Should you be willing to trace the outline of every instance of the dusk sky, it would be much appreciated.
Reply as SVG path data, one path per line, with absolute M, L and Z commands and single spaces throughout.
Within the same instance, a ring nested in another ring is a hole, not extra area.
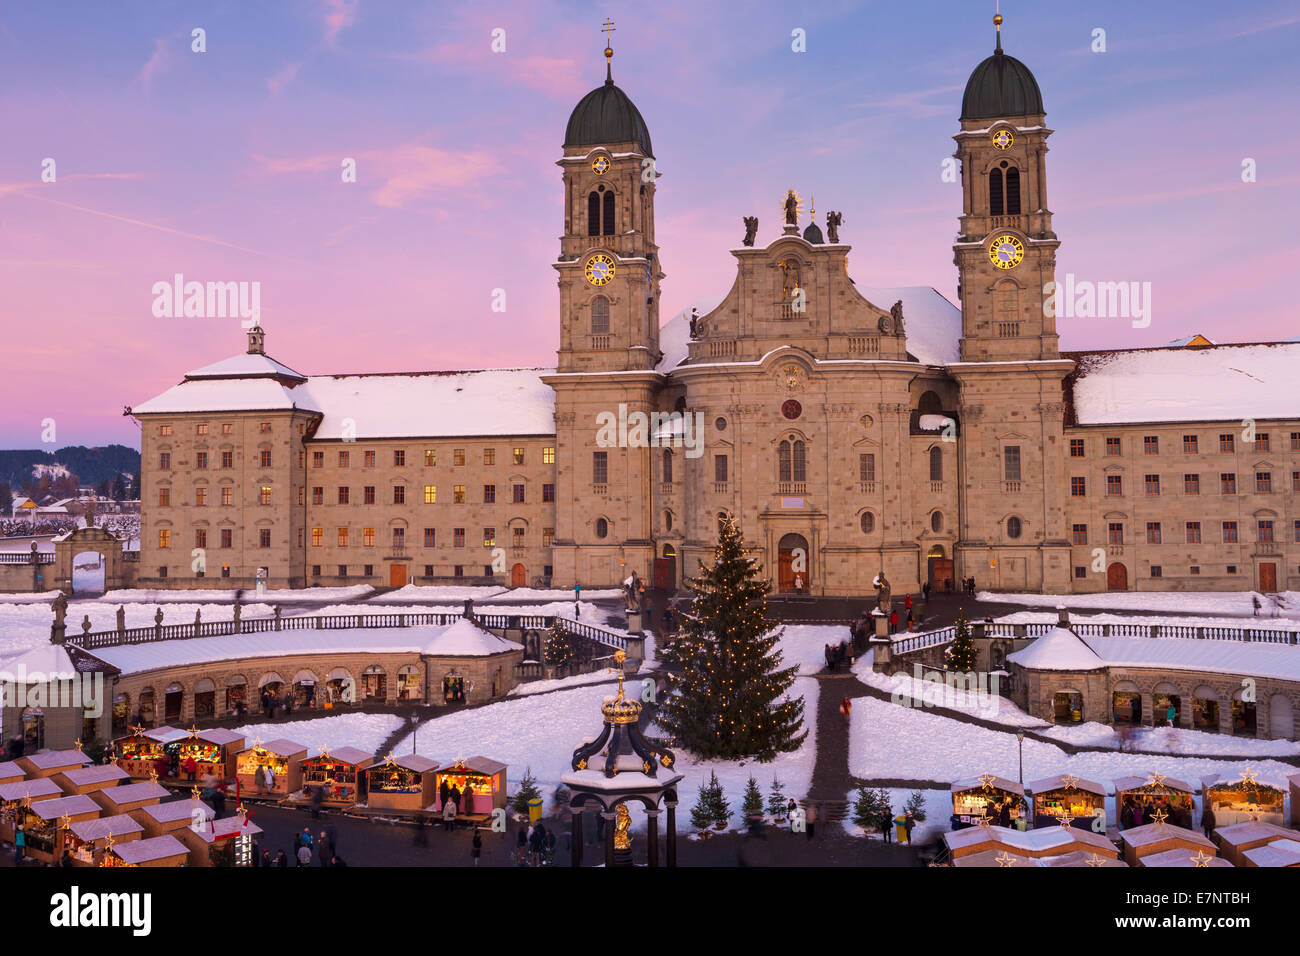
M 239 319 L 154 318 L 152 285 L 180 273 L 192 281 L 259 281 L 268 353 L 303 373 L 552 365 L 559 337 L 555 261 L 563 219 L 559 158 L 567 117 L 579 98 L 604 80 L 602 20 L 615 19 L 613 75 L 647 120 L 659 169 L 655 226 L 664 270 L 662 318 L 731 286 L 744 215 L 758 215 L 760 244 L 775 238 L 786 189 L 842 214 L 852 276 L 863 286 L 927 285 L 956 300 L 953 252 L 961 187 L 941 181 L 969 72 L 994 49 L 993 1 L 754 3 L 452 3 L 309 0 L 278 2 L 82 2 L 0 6 L 0 319 L 0 448 L 139 443 L 139 427 L 120 412 L 176 384 L 185 372 L 245 349 Z M 1197 331 L 1221 342 L 1300 337 L 1294 288 L 1300 254 L 1300 8 L 1294 0 L 1003 1 L 1003 46 L 1037 75 L 1051 128 L 1048 198 L 1059 238 L 1058 277 L 1152 283 L 1152 323 L 1138 330 L 1126 319 L 1060 321 L 1063 349 L 1155 346 Z M 357 183 L 341 182 L 341 162 L 356 159 Z M 206 30 L 206 53 L 191 52 L 193 28 Z M 506 289 L 507 311 L 491 311 L 493 288 Z M 493 28 L 505 29 L 506 53 L 491 52 Z M 56 442 L 41 444 L 44 418 L 56 420 Z M 807 52 L 791 51 L 793 29 L 806 30 Z M 1106 30 L 1106 53 L 1091 52 L 1094 28 Z M 1243 159 L 1256 160 L 1257 182 L 1242 182 Z M 45 158 L 56 161 L 56 182 L 41 182 Z

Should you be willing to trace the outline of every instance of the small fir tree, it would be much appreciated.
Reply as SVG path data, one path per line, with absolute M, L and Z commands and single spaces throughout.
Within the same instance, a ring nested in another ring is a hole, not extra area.
M 944 657 L 947 668 L 952 671 L 966 672 L 975 670 L 977 662 L 977 654 L 968 623 L 964 615 L 959 617 L 956 623 L 956 630 L 954 638 L 945 651 Z
M 727 801 L 723 785 L 717 780 L 716 773 L 711 772 L 710 790 L 708 804 L 711 818 L 717 829 L 725 829 L 728 825 L 732 812 Z
M 783 785 L 775 776 L 768 794 L 767 811 L 771 816 L 779 818 L 784 817 L 787 812 L 788 799 L 784 793 Z
M 712 793 L 712 786 L 716 781 L 716 776 L 708 783 L 702 783 L 699 788 L 696 802 L 691 810 L 691 820 L 692 826 L 701 831 L 710 829 L 714 821 L 711 803 Z
M 879 828 L 879 821 L 882 814 L 891 811 L 891 806 L 888 791 L 881 789 L 872 789 L 864 785 L 860 785 L 854 802 L 853 813 L 853 820 L 860 827 L 869 832 L 877 832 Z
M 904 806 L 905 812 L 910 812 L 917 822 L 921 822 L 926 819 L 926 815 L 924 794 L 920 790 L 911 792 Z
M 690 612 L 682 615 L 683 627 L 676 640 L 660 651 L 667 668 L 668 689 L 656 721 L 671 735 L 674 743 L 703 758 L 772 760 L 778 753 L 796 750 L 808 736 L 803 727 L 804 699 L 788 697 L 798 668 L 782 666 L 777 644 L 782 633 L 768 616 L 766 597 L 771 585 L 761 577 L 757 563 L 747 555 L 743 540 L 732 518 L 726 517 L 721 525 L 712 565 L 687 582 L 694 596 Z
M 529 805 L 531 801 L 541 797 L 541 792 L 529 765 L 525 771 L 519 783 L 519 789 L 514 798 L 512 805 L 515 812 L 525 815 L 529 814 Z
M 763 796 L 754 777 L 750 776 L 746 785 L 742 800 L 742 815 L 746 820 L 761 819 L 764 811 Z

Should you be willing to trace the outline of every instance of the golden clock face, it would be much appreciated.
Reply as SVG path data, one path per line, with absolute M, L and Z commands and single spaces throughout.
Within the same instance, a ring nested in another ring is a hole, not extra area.
M 609 158 L 603 155 L 597 157 L 592 163 L 592 170 L 598 175 L 602 175 L 609 169 L 611 164 Z
M 989 248 L 989 256 L 992 263 L 998 268 L 1004 270 L 1012 269 L 1019 265 L 1023 259 L 1025 250 L 1023 243 L 1015 235 L 1006 234 L 995 237 Z
M 1005 150 L 1011 147 L 1014 143 L 1014 135 L 1010 130 L 1004 129 L 999 129 L 992 134 L 991 138 L 991 142 L 994 147 L 1000 150 Z
M 599 252 L 588 260 L 585 267 L 585 276 L 592 285 L 602 286 L 608 283 L 613 277 L 615 273 L 615 261 L 609 256 Z

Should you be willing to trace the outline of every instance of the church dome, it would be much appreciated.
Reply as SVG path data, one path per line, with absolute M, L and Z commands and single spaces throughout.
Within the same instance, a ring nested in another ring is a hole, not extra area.
M 810 222 L 803 232 L 803 238 L 811 244 L 823 244 L 824 240 L 823 235 L 819 227 L 814 222 Z
M 999 40 L 997 51 L 976 67 L 969 78 L 963 97 L 961 119 L 989 119 L 1012 116 L 1045 114 L 1041 93 L 1036 80 L 1027 66 L 1002 51 Z
M 646 155 L 653 157 L 650 137 L 645 121 L 626 93 L 613 83 L 608 64 L 606 82 L 582 98 L 572 112 L 567 125 L 564 146 L 597 146 L 630 142 L 638 144 Z M 613 51 L 606 50 L 607 58 Z

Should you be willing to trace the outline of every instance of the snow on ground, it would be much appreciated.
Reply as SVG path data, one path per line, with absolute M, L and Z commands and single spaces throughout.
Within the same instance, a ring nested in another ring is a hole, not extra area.
M 23 603 L 0 603 L 0 656 L 7 656 L 48 643 L 53 613 L 48 603 Z M 65 621 L 67 636 L 71 639 L 82 632 L 81 621 L 89 615 L 92 632 L 115 630 L 118 604 L 105 601 L 78 601 L 70 603 Z M 201 611 L 203 621 L 232 620 L 233 604 L 169 603 L 162 607 L 165 624 L 193 624 L 195 611 Z M 152 626 L 158 604 L 124 603 L 125 626 L 129 628 Z M 241 615 L 246 617 L 267 616 L 274 612 L 271 606 L 258 603 L 241 607 Z
M 1271 597 L 1248 591 L 1164 591 L 1108 592 L 1089 594 L 1059 594 L 1011 593 L 979 591 L 976 598 L 982 601 L 1054 608 L 1061 605 L 1071 608 L 1093 608 L 1106 610 L 1163 611 L 1185 614 L 1223 615 L 1233 617 L 1253 617 L 1255 612 L 1254 601 L 1257 597 L 1261 604 L 1259 626 L 1264 627 L 1264 619 L 1271 616 L 1274 605 Z M 1291 615 L 1300 614 L 1300 592 L 1288 591 L 1277 594 Z
M 1048 722 L 1027 714 L 1009 699 L 985 690 L 949 687 L 922 680 L 918 683 L 913 674 L 902 672 L 889 675 L 872 672 L 870 663 L 860 661 L 852 668 L 855 675 L 866 685 L 890 692 L 899 701 L 910 701 L 913 707 L 936 706 L 954 710 L 1011 727 L 1021 727 L 1038 729 L 1050 727 Z
M 615 679 L 609 668 L 598 671 L 561 678 L 539 680 L 522 683 L 509 692 L 509 697 L 523 697 L 558 690 L 562 690 L 595 683 L 612 683 Z M 631 683 L 639 685 L 639 678 Z
M 923 796 L 926 820 L 917 822 L 912 834 L 912 845 L 921 845 L 939 838 L 942 833 L 948 830 L 952 809 L 951 790 L 924 789 L 920 791 Z M 881 840 L 879 829 L 865 831 L 852 820 L 852 806 L 859 792 L 855 788 L 845 796 L 850 804 L 849 816 L 841 823 L 850 836 Z M 891 807 L 895 817 L 902 811 L 914 790 L 903 788 L 885 788 L 890 795 Z M 893 831 L 890 838 L 896 841 L 897 835 Z
M 1162 625 L 1240 628 L 1246 627 L 1270 630 L 1295 631 L 1300 630 L 1300 620 L 1284 617 L 1253 617 L 1248 620 L 1238 617 L 1211 616 L 1198 614 L 1194 616 L 1093 614 L 1071 613 L 1071 624 L 1095 624 Z M 997 623 L 1010 624 L 1056 623 L 1058 619 L 1057 611 L 1020 611 L 1000 616 L 995 619 Z
M 843 625 L 802 625 L 784 625 L 782 636 L 778 644 L 784 667 L 798 666 L 798 673 L 802 675 L 815 674 L 824 671 L 826 665 L 825 654 L 825 644 L 837 645 L 848 637 L 848 628 Z
M 1019 773 L 1015 733 L 988 730 L 916 709 L 867 698 L 857 700 L 851 715 L 850 772 L 859 777 L 951 781 L 990 773 L 1016 780 Z M 1105 751 L 1069 755 L 1055 746 L 1026 738 L 1023 745 L 1025 781 L 1067 772 L 1108 785 L 1114 778 L 1127 775 L 1145 775 L 1154 770 L 1195 784 L 1209 773 L 1234 778 L 1248 766 L 1259 772 L 1260 780 L 1284 787 L 1286 778 L 1295 772 L 1295 767 L 1270 760 L 1221 761 L 1202 757 L 1156 756 Z
M 351 746 L 381 757 L 387 755 L 378 753 L 380 747 L 392 734 L 408 722 L 402 715 L 386 714 L 350 713 L 310 720 L 239 725 L 231 729 L 245 735 L 245 746 L 251 747 L 254 740 L 259 738 L 264 743 L 279 739 L 291 740 L 309 748 L 309 755 L 317 755 L 324 746 L 334 751 L 344 746 Z
M 1238 756 L 1247 757 L 1300 755 L 1300 742 L 1285 740 L 1267 740 L 1227 735 L 1167 726 L 1163 727 L 1135 727 L 1124 731 L 1124 749 L 1155 751 L 1179 756 L 1193 755 Z M 1076 745 L 1097 746 L 1120 750 L 1121 734 L 1113 727 L 1098 723 L 1088 723 L 1079 725 L 1053 727 L 1042 732 L 1048 736 Z
M 451 601 L 463 601 L 466 597 L 477 600 L 495 597 L 508 598 L 513 600 L 572 601 L 573 589 L 510 588 L 502 586 L 461 586 L 441 585 L 425 586 L 409 584 L 381 596 L 384 602 L 395 601 L 415 604 Z M 581 599 L 592 600 L 615 598 L 622 596 L 622 589 L 584 589 L 581 593 Z

